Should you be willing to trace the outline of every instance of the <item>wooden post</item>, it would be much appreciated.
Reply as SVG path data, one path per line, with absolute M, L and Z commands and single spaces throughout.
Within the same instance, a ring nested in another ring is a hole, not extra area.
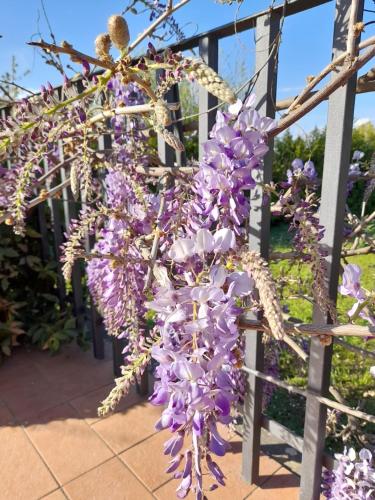
M 258 99 L 257 109 L 264 116 L 275 117 L 274 103 L 276 99 L 276 86 L 277 80 L 275 58 L 271 57 L 268 61 L 272 45 L 278 33 L 280 24 L 280 14 L 271 13 L 258 17 L 256 27 L 256 71 L 261 70 L 255 86 L 255 93 Z M 262 380 L 248 373 L 247 378 L 247 389 L 244 404 L 242 475 L 245 480 L 251 483 L 257 483 L 259 479 L 259 466 L 262 408 Z M 250 194 L 251 204 L 249 232 L 249 248 L 260 252 L 263 258 L 268 259 L 270 236 L 270 204 L 264 205 L 262 188 L 259 184 Z M 264 362 L 264 352 L 261 331 L 245 337 L 245 366 L 255 370 L 262 371 Z M 258 183 L 270 182 L 272 177 L 272 154 L 273 143 L 269 143 L 270 149 L 265 158 L 263 169 L 259 170 Z
M 320 216 L 320 222 L 325 228 L 325 234 L 322 243 L 328 251 L 327 264 L 327 279 L 330 298 L 336 302 L 343 234 L 348 172 L 349 168 L 356 85 L 356 74 L 349 81 L 349 82 L 330 96 L 327 125 Z M 320 496 L 322 463 L 325 441 L 326 407 L 311 397 L 307 397 L 306 405 L 300 499 L 305 500 L 318 500 Z M 325 347 L 321 345 L 317 337 L 311 340 L 308 382 L 308 390 L 324 396 L 328 394 L 333 346 Z M 346 43 L 351 4 L 351 0 L 337 0 L 333 44 L 333 58 L 346 51 Z M 314 311 L 314 322 L 330 322 L 324 313 L 315 306 Z M 358 21 L 362 19 L 363 3 L 361 2 Z

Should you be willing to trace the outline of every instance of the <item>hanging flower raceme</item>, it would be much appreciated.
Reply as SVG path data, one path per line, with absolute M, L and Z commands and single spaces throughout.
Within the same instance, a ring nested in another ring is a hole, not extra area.
M 252 282 L 247 273 L 229 271 L 225 265 L 225 257 L 236 247 L 235 234 L 231 229 L 224 228 L 212 233 L 206 229 L 199 229 L 194 236 L 176 239 L 169 251 L 170 271 L 165 266 L 159 266 L 156 272 L 159 284 L 153 300 L 146 305 L 157 313 L 157 329 L 160 334 L 160 343 L 151 350 L 152 357 L 159 363 L 155 374 L 158 380 L 151 398 L 152 403 L 166 406 L 156 426 L 159 430 L 167 428 L 176 435 L 165 443 L 165 454 L 171 455 L 171 462 L 167 472 L 175 472 L 182 460 L 185 464 L 181 482 L 176 494 L 181 498 L 187 495 L 195 475 L 194 487 L 198 498 L 203 498 L 202 471 L 202 459 L 205 463 L 214 481 L 224 484 L 224 476 L 217 464 L 211 459 L 211 454 L 223 456 L 229 447 L 228 443 L 219 435 L 217 423 L 228 424 L 232 421 L 231 407 L 237 404 L 240 394 L 233 382 L 232 374 L 238 363 L 241 355 L 238 351 L 239 333 L 236 321 L 242 309 L 237 306 L 236 300 L 252 292 Z M 182 457 L 180 451 L 185 443 L 186 448 Z M 186 438 L 191 435 L 189 446 Z
M 347 450 L 346 448 L 342 454 L 336 454 L 337 465 L 333 471 L 324 470 L 323 477 L 322 492 L 325 497 L 332 500 L 368 500 L 372 498 L 375 493 L 375 475 L 374 460 L 371 451 L 364 448 L 357 454 L 353 448 Z
M 230 425 L 235 409 L 243 396 L 239 373 L 243 357 L 243 341 L 236 321 L 243 311 L 244 299 L 251 300 L 254 284 L 251 274 L 240 269 L 237 253 L 244 240 L 244 223 L 249 215 L 250 205 L 245 192 L 256 185 L 251 173 L 262 166 L 262 159 L 267 151 L 266 133 L 275 123 L 271 120 L 261 118 L 252 107 L 252 97 L 244 106 L 239 101 L 225 113 L 219 113 L 209 141 L 204 144 L 205 155 L 198 172 L 194 177 L 192 186 L 193 196 L 180 207 L 181 219 L 177 230 L 164 240 L 163 252 L 155 268 L 156 284 L 153 300 L 146 305 L 157 314 L 155 330 L 160 338 L 151 350 L 151 355 L 158 363 L 155 373 L 157 379 L 151 400 L 153 404 L 166 406 L 156 425 L 157 429 L 169 429 L 173 435 L 165 444 L 165 454 L 172 456 L 167 470 L 182 481 L 177 489 L 177 497 L 184 498 L 192 488 L 198 499 L 204 497 L 204 491 L 225 484 L 224 474 L 212 457 L 225 455 L 230 445 L 219 433 L 218 424 Z M 203 486 L 203 476 L 207 472 L 211 478 L 212 484 Z M 270 312 L 270 317 L 280 318 L 282 314 Z

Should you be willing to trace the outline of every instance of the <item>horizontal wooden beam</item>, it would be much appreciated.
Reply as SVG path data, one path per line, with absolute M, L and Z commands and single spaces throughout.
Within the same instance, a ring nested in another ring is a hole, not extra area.
M 265 374 L 258 370 L 252 369 L 244 365 L 241 370 L 257 377 L 265 381 L 273 384 L 288 391 L 290 393 L 298 394 L 304 397 L 310 397 L 314 398 L 322 404 L 334 409 L 352 416 L 366 421 L 375 424 L 375 415 L 370 415 L 362 411 L 351 408 L 348 406 L 329 399 L 329 398 L 321 396 L 308 389 L 305 390 L 290 384 L 289 384 L 270 375 Z
M 329 325 L 325 324 L 295 324 L 286 322 L 284 324 L 285 332 L 290 335 L 299 335 L 322 336 L 327 335 L 335 337 L 340 336 L 350 336 L 366 338 L 375 338 L 375 327 L 360 326 L 352 324 Z M 266 322 L 247 318 L 245 315 L 240 318 L 239 325 L 240 329 L 246 330 L 263 331 L 269 331 L 269 328 Z

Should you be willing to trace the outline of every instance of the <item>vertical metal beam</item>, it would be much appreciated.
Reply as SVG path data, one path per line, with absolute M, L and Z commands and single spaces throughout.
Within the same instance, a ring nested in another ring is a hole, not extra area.
M 269 59 L 270 51 L 280 28 L 280 15 L 272 13 L 257 18 L 256 33 L 256 71 L 261 70 L 255 86 L 255 92 L 258 98 L 257 110 L 264 116 L 275 117 L 274 103 L 276 99 L 276 90 L 277 78 L 275 60 L 274 56 Z M 259 465 L 262 407 L 262 380 L 252 375 L 247 375 L 247 389 L 244 404 L 242 475 L 245 480 L 251 483 L 256 483 L 259 479 Z M 257 251 L 267 260 L 269 252 L 270 226 L 270 207 L 262 202 L 263 194 L 262 189 L 259 184 L 250 194 L 251 204 L 249 231 L 249 248 Z M 252 369 L 263 370 L 264 354 L 261 331 L 255 334 L 245 335 L 245 365 Z M 271 181 L 272 173 L 273 143 L 269 143 L 270 149 L 264 160 L 264 166 L 260 171 L 257 179 L 259 183 Z
M 83 273 L 82 267 L 80 262 L 76 261 L 73 266 L 71 282 L 72 282 L 73 300 L 74 311 L 77 327 L 78 330 L 83 331 L 85 324 L 85 308 L 84 304 L 82 283 Z M 65 228 L 66 232 L 68 235 L 71 221 L 78 218 L 79 210 L 78 204 L 74 198 L 70 186 L 62 190 Z M 59 141 L 58 147 L 59 149 L 59 158 L 61 162 L 64 161 L 64 151 L 62 141 Z M 64 167 L 60 169 L 61 180 L 63 181 L 67 179 L 67 169 Z
M 330 298 L 336 301 L 339 274 L 345 207 L 348 172 L 350 161 L 350 155 L 355 98 L 356 82 L 355 74 L 347 84 L 330 96 L 328 113 L 326 137 L 320 216 L 320 222 L 325 228 L 325 234 L 322 243 L 328 251 L 327 264 L 327 280 Z M 319 498 L 320 494 L 322 463 L 325 440 L 326 407 L 311 397 L 307 397 L 306 406 L 300 500 L 314 500 Z M 333 346 L 324 347 L 320 343 L 318 338 L 313 338 L 311 342 L 308 381 L 308 389 L 318 394 L 328 395 Z M 333 47 L 333 57 L 337 57 L 341 53 L 346 51 L 346 43 L 351 0 L 337 0 L 334 30 Z M 326 315 L 315 306 L 314 311 L 314 322 L 330 322 Z M 363 8 L 363 2 L 360 2 L 358 21 L 362 18 Z
M 37 206 L 38 220 L 38 225 L 39 231 L 41 235 L 42 257 L 43 260 L 46 264 L 49 260 L 50 254 L 49 243 L 47 223 L 46 216 L 46 203 L 42 203 Z
M 184 137 L 183 130 L 182 121 L 177 121 L 173 126 L 173 130 L 174 134 L 178 137 L 184 145 Z M 180 99 L 179 88 L 178 84 L 175 84 L 171 90 L 172 95 L 171 96 L 171 102 L 180 103 Z M 185 151 L 180 152 L 176 150 L 176 162 L 178 166 L 186 165 L 186 155 Z M 180 120 L 182 116 L 181 108 L 180 108 L 172 112 L 172 116 L 174 121 L 176 120 Z
M 203 144 L 208 138 L 211 130 L 215 122 L 216 110 L 207 111 L 218 104 L 218 99 L 207 91 L 207 90 L 200 86 L 199 91 L 199 160 L 202 160 L 203 154 Z M 218 39 L 216 38 L 206 36 L 199 39 L 199 52 L 200 56 L 206 64 L 216 71 L 218 71 Z
M 61 201 L 55 197 L 47 200 L 47 202 L 50 212 L 53 236 L 53 257 L 57 264 L 57 286 L 60 306 L 63 311 L 66 306 L 66 293 L 64 277 L 62 273 L 61 252 L 61 247 L 63 243 L 63 224 L 60 211 L 61 205 Z M 49 191 L 54 183 L 55 184 L 61 181 L 58 173 L 55 179 L 48 178 L 46 181 L 46 187 Z M 45 174 L 47 173 L 49 168 L 46 158 L 43 162 Z
M 174 149 L 165 142 L 162 136 L 159 133 L 157 137 L 158 150 L 158 154 L 161 161 L 166 165 L 170 167 L 174 167 L 175 157 L 175 153 Z M 165 94 L 164 99 L 168 102 L 173 102 L 174 93 L 172 88 Z M 157 78 L 161 77 L 165 74 L 164 70 L 159 70 L 156 72 Z M 171 127 L 167 127 L 169 131 L 173 132 L 173 126 L 169 126 Z

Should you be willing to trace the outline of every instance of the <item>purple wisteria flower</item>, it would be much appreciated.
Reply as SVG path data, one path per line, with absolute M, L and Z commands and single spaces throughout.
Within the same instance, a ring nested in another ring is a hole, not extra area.
M 233 420 L 233 409 L 243 396 L 243 384 L 237 368 L 242 359 L 241 342 L 237 320 L 242 311 L 238 304 L 245 297 L 251 295 L 254 284 L 246 272 L 232 269 L 231 260 L 233 251 L 243 243 L 244 223 L 249 214 L 250 206 L 246 191 L 255 186 L 254 171 L 262 167 L 262 160 L 267 151 L 267 132 L 275 126 L 275 121 L 260 116 L 252 106 L 255 101 L 252 97 L 243 104 L 239 101 L 225 113 L 219 112 L 209 140 L 204 144 L 205 155 L 198 172 L 193 179 L 193 197 L 180 207 L 175 205 L 175 199 L 167 196 L 167 215 L 164 220 L 162 243 L 163 253 L 155 269 L 156 285 L 153 298 L 144 305 L 157 313 L 155 331 L 161 341 L 152 347 L 151 355 L 158 364 L 155 370 L 156 381 L 150 402 L 165 407 L 156 425 L 157 430 L 168 429 L 175 435 L 165 444 L 165 452 L 173 456 L 166 470 L 182 481 L 177 489 L 177 496 L 182 499 L 193 489 L 198 500 L 203 498 L 201 459 L 205 457 L 207 468 L 215 482 L 209 489 L 225 484 L 224 475 L 211 455 L 224 456 L 230 445 L 220 434 L 218 424 L 228 425 Z M 180 214 L 178 230 L 171 238 L 167 232 L 176 211 Z M 187 448 L 182 454 L 182 441 Z
M 360 278 L 362 271 L 359 266 L 352 264 L 345 265 L 343 276 L 343 281 L 341 286 L 339 286 L 339 291 L 342 295 L 349 296 L 357 300 L 348 312 L 349 317 L 353 317 L 360 306 L 359 316 L 369 322 L 373 326 L 375 326 L 375 316 L 369 311 L 368 307 L 363 307 L 367 301 L 367 295 L 365 291 L 361 286 L 360 282 Z
M 349 264 L 345 266 L 344 271 L 342 278 L 342 285 L 339 286 L 339 292 L 343 295 L 350 296 L 359 300 L 364 300 L 366 296 L 364 290 L 361 288 L 360 279 L 362 271 L 358 265 L 354 264 Z
M 325 497 L 332 500 L 369 500 L 374 498 L 375 490 L 375 473 L 373 456 L 370 450 L 364 448 L 357 454 L 353 448 L 347 450 L 346 447 L 342 454 L 336 454 L 337 465 L 333 471 L 324 470 L 323 477 L 322 492 Z
M 285 187 L 292 185 L 294 181 L 297 181 L 302 178 L 310 182 L 310 183 L 314 183 L 317 179 L 317 172 L 313 161 L 309 160 L 304 163 L 299 157 L 293 160 L 291 165 L 292 169 L 287 169 L 287 182 Z

